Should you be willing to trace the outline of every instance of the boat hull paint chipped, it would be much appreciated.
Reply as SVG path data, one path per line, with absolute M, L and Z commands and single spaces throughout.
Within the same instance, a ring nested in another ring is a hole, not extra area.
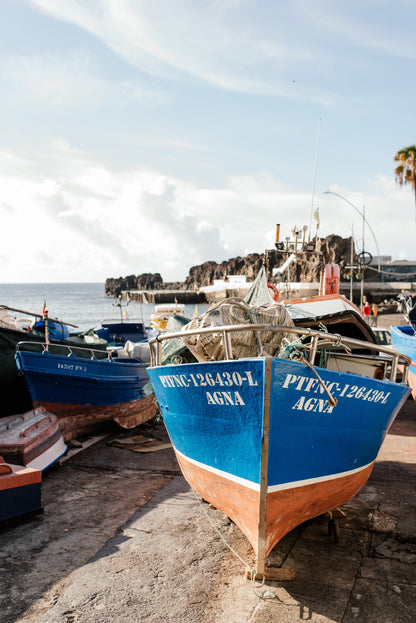
M 19 369 L 24 375 L 35 407 L 42 405 L 57 416 L 64 439 L 69 440 L 79 435 L 92 431 L 105 421 L 113 419 L 124 428 L 132 428 L 150 419 L 157 413 L 157 407 L 153 393 L 146 395 L 144 387 L 148 384 L 147 365 L 135 359 L 112 358 L 106 359 L 89 359 L 77 357 L 73 355 L 65 356 L 52 354 L 45 350 L 41 352 L 29 352 L 19 348 L 16 354 L 16 362 Z

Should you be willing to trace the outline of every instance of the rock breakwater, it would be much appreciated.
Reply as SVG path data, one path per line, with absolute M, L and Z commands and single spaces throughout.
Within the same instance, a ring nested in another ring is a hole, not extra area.
M 215 279 L 226 279 L 228 275 L 245 275 L 248 282 L 254 280 L 259 270 L 265 261 L 269 263 L 269 270 L 281 265 L 288 255 L 277 249 L 273 249 L 263 253 L 251 253 L 244 257 L 239 256 L 220 263 L 213 261 L 208 261 L 190 268 L 188 276 L 184 282 L 164 282 L 160 273 L 145 273 L 116 278 L 111 277 L 106 279 L 105 286 L 105 294 L 108 296 L 119 297 L 124 290 L 173 290 L 194 291 L 201 287 L 211 285 Z M 345 239 L 337 235 L 331 235 L 317 241 L 316 249 L 325 262 L 336 263 L 340 265 L 341 273 L 351 260 L 351 238 Z M 319 255 L 311 256 L 306 251 L 298 254 L 297 261 L 290 266 L 288 277 L 290 281 L 299 281 L 310 282 L 319 281 L 320 273 L 320 264 Z M 354 262 L 356 257 L 354 252 Z

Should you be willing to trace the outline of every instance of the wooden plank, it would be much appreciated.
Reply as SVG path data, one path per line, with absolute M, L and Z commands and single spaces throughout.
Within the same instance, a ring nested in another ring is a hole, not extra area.
M 89 438 L 83 442 L 82 441 L 81 447 L 74 447 L 70 448 L 66 454 L 58 461 L 62 463 L 69 459 L 81 451 L 86 449 L 92 445 L 103 439 L 108 436 L 109 436 L 108 432 L 103 434 L 102 434 Z
M 260 581 L 264 579 L 270 581 L 291 581 L 295 579 L 295 573 L 293 569 L 289 568 L 267 567 L 266 568 L 264 573 L 255 573 L 254 579 Z M 251 571 L 247 569 L 245 574 L 248 579 L 252 579 Z
M 264 574 L 266 567 L 266 543 L 267 521 L 267 491 L 268 469 L 269 441 L 270 400 L 271 386 L 272 357 L 265 357 L 265 376 L 264 399 L 263 422 L 263 433 L 262 438 L 261 461 L 260 484 L 259 514 L 258 537 L 258 546 L 256 566 L 256 574 Z

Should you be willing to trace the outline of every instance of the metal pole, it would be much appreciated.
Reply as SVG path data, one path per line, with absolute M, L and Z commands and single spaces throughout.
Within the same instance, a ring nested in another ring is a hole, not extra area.
M 364 263 L 362 263 L 361 284 L 361 301 L 360 306 L 362 311 L 363 310 L 364 288 L 364 274 L 365 268 Z M 362 250 L 364 253 L 365 249 L 364 235 L 365 229 L 365 206 L 363 206 L 362 219 L 363 217 L 362 230 Z M 362 256 L 363 258 L 364 260 L 364 256 Z
M 353 225 L 352 227 L 351 243 L 350 262 L 350 301 L 353 302 Z
M 313 182 L 312 197 L 311 208 L 309 228 L 309 233 L 308 242 L 310 242 L 310 237 L 312 226 L 313 209 L 315 190 L 316 176 L 318 159 L 319 149 L 320 132 L 321 126 L 321 119 L 319 119 L 318 134 L 316 149 L 315 159 L 314 172 Z
M 46 350 L 48 350 L 48 346 L 50 341 L 49 338 L 49 330 L 48 313 L 48 309 L 45 309 L 44 316 L 44 326 L 45 334 Z
M 374 242 L 377 250 L 378 258 L 378 272 L 382 271 L 381 270 L 380 257 L 380 252 L 376 238 L 373 230 L 370 224 L 365 217 L 365 215 L 353 204 L 347 199 L 341 195 L 333 191 L 328 190 L 323 192 L 326 194 L 332 194 L 342 199 L 349 204 L 352 208 L 356 210 L 363 219 L 367 225 L 373 237 Z

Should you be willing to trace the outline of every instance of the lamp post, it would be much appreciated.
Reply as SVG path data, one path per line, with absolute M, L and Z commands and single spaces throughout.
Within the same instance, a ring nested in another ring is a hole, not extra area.
M 353 237 L 353 225 L 351 226 L 352 232 L 351 236 L 350 261 L 350 300 L 352 303 L 353 299 L 353 248 L 354 244 Z
M 362 227 L 363 253 L 364 251 L 364 237 L 365 225 L 366 223 L 373 237 L 376 246 L 378 258 L 378 271 L 380 274 L 380 254 L 377 241 L 374 233 L 372 229 L 365 216 L 365 206 L 363 206 L 363 211 L 360 211 L 354 204 L 344 197 L 334 191 L 327 190 L 323 194 L 332 194 L 342 199 L 347 203 L 361 216 L 362 220 Z M 363 306 L 364 280 L 364 273 L 365 267 L 363 263 L 362 268 L 361 287 L 360 304 L 361 310 Z

